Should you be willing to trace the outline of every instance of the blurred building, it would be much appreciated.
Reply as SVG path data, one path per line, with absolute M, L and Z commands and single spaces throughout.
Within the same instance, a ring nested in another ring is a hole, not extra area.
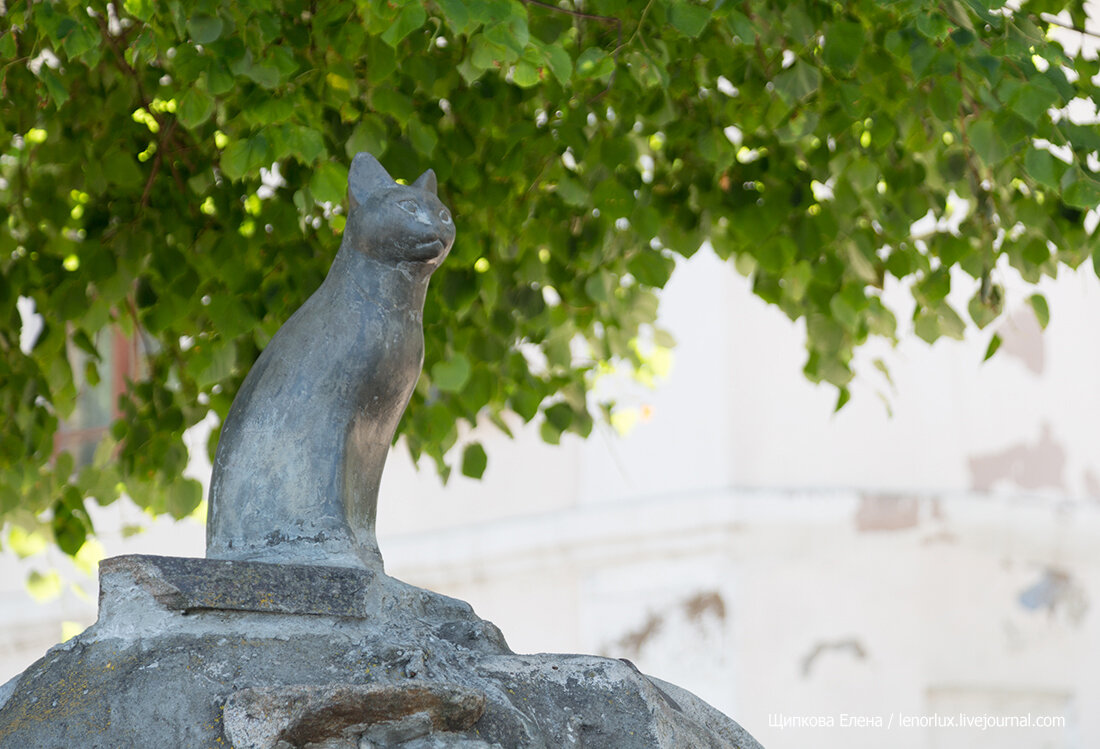
M 679 268 L 663 297 L 663 322 L 678 340 L 670 375 L 652 391 L 628 382 L 607 384 L 637 421 L 625 436 L 600 426 L 587 441 L 564 439 L 560 447 L 545 446 L 530 427 L 512 442 L 488 426 L 472 435 L 486 444 L 490 465 L 480 483 L 456 476 L 443 488 L 429 466 L 416 472 L 401 447 L 392 454 L 383 483 L 378 523 L 381 547 L 391 575 L 465 599 L 501 627 L 515 651 L 593 652 L 632 660 L 641 669 L 690 689 L 734 717 L 769 747 L 1062 748 L 1100 746 L 1100 717 L 1086 708 L 1100 700 L 1100 531 L 1100 336 L 1100 285 L 1090 267 L 1042 283 L 1053 317 L 1042 333 L 1020 288 L 1007 283 L 1008 313 L 994 327 L 1005 341 L 997 356 L 981 363 L 992 329 L 929 347 L 909 334 L 896 349 L 878 342 L 859 354 L 852 402 L 835 414 L 836 393 L 803 380 L 802 328 L 751 295 L 747 282 L 705 250 Z M 95 585 L 53 551 L 20 561 L 9 553 L 0 560 L 0 682 L 21 670 L 69 630 L 94 621 Z M 201 524 L 152 522 L 120 502 L 95 518 L 107 553 L 203 554 Z M 54 565 L 64 572 L 63 594 L 44 604 L 35 603 L 22 586 L 27 573 Z M 973 290 L 961 278 L 951 300 L 962 309 Z M 906 290 L 886 290 L 904 322 Z M 122 528 L 144 523 L 150 529 L 123 539 Z M 881 357 L 889 379 L 872 363 Z

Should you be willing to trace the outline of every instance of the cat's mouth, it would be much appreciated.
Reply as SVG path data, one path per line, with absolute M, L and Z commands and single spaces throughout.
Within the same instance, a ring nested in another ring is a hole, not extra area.
M 425 260 L 435 258 L 443 251 L 445 246 L 442 240 L 438 239 L 434 239 L 416 244 L 412 252 L 414 259 L 421 260 Z

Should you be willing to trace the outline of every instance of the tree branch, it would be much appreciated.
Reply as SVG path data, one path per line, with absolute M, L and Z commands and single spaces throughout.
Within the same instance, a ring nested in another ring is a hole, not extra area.
M 161 128 L 165 130 L 165 134 L 158 146 L 158 163 L 160 159 L 160 149 L 169 145 L 174 146 L 173 152 L 179 154 L 186 164 L 187 158 L 185 153 L 186 149 L 174 136 L 173 131 L 177 121 L 173 119 L 169 124 L 152 108 L 151 101 L 145 91 L 139 73 L 126 61 L 124 52 L 120 47 L 118 38 L 112 36 L 106 22 L 100 13 L 93 16 L 100 29 L 102 35 L 113 52 L 120 70 L 134 81 L 142 107 L 151 115 Z M 169 166 L 172 170 L 178 184 L 182 188 L 182 181 L 169 158 Z M 193 169 L 191 164 L 187 163 L 187 167 Z
M 613 85 L 617 72 L 620 48 L 622 48 L 622 19 L 615 17 L 596 15 L 561 7 L 539 0 L 520 0 L 524 3 L 542 8 L 555 12 L 562 13 L 576 18 L 595 21 L 616 27 L 617 33 L 616 47 L 613 52 L 613 69 L 605 88 L 590 99 L 588 103 L 592 103 L 607 93 Z
M 151 171 L 145 185 L 139 205 L 141 209 L 147 208 L 153 184 L 159 171 L 163 156 L 163 141 L 158 144 L 158 146 Z
M 609 24 L 621 25 L 621 20 L 617 18 L 586 13 L 561 7 L 537 0 L 520 0 L 524 3 L 544 8 L 552 11 L 566 14 L 574 17 L 596 21 Z
M 648 1 L 641 14 L 638 22 L 633 33 L 629 39 L 616 50 L 616 55 L 621 48 L 632 44 L 635 38 L 639 38 L 643 47 L 648 51 L 648 47 L 645 42 L 644 37 L 640 37 L 640 31 L 653 4 L 654 0 L 648 0 Z
M 589 105 L 609 92 L 614 82 L 617 74 L 619 56 L 619 52 L 622 47 L 622 22 L 615 18 L 616 22 L 617 34 L 616 47 L 613 53 L 613 68 L 606 87 L 601 91 L 588 100 Z

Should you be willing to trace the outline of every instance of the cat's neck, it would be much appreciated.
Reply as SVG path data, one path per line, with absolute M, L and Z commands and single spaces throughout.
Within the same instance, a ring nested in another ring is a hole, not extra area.
M 434 266 L 430 264 L 411 262 L 388 263 L 380 261 L 344 244 L 337 253 L 328 275 L 328 283 L 347 283 L 358 289 L 367 299 L 387 309 L 402 309 L 413 310 L 419 314 L 423 309 L 426 290 Z

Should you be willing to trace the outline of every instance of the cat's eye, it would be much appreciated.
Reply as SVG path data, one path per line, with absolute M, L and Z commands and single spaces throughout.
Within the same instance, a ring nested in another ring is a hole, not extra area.
M 415 215 L 419 207 L 417 201 L 412 199 L 407 199 L 405 200 L 399 201 L 398 205 L 401 209 L 410 214 Z
M 450 224 L 452 220 L 448 210 L 444 208 L 440 210 L 439 215 L 440 220 L 445 224 Z

